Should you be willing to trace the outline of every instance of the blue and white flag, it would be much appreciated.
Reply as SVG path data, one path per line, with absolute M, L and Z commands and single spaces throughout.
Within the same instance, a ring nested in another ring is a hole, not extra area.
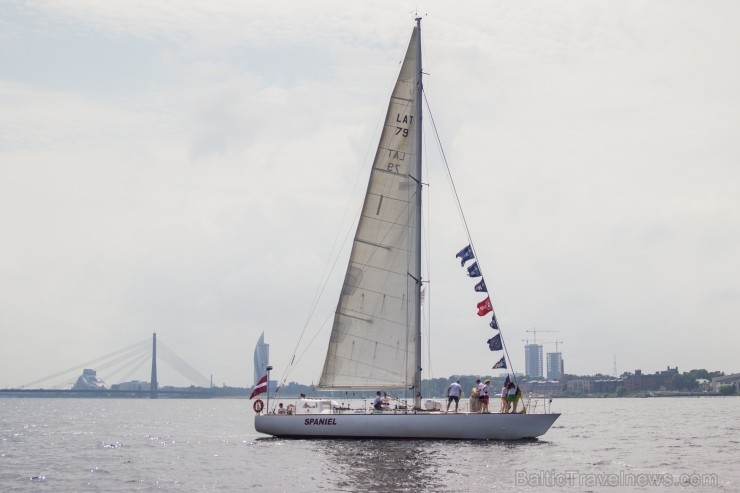
M 477 284 L 476 284 L 474 288 L 476 292 L 488 292 L 487 289 L 484 279 L 480 279 L 482 280 Z
M 492 338 L 487 341 L 489 348 L 491 351 L 495 351 L 502 350 L 503 348 L 500 334 L 497 334 Z
M 492 369 L 506 369 L 507 367 L 505 359 L 505 357 L 502 357 L 498 362 L 493 365 Z
M 490 327 L 495 330 L 499 330 L 499 327 L 498 327 L 496 318 L 494 314 L 490 323 L 489 324 Z
M 469 278 L 470 277 L 481 277 L 481 272 L 477 262 L 472 263 L 467 269 Z
M 462 258 L 461 259 L 461 266 L 464 266 L 465 262 L 474 258 L 473 250 L 470 244 L 463 249 L 459 252 L 457 253 L 456 257 Z

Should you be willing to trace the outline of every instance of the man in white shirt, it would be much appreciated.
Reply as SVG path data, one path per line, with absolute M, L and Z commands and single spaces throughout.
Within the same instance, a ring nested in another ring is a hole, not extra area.
M 445 413 L 449 412 L 449 408 L 452 401 L 456 402 L 455 403 L 455 413 L 458 413 L 458 408 L 459 400 L 461 396 L 462 392 L 462 388 L 459 379 L 449 385 L 447 390 L 448 400 L 447 407 Z

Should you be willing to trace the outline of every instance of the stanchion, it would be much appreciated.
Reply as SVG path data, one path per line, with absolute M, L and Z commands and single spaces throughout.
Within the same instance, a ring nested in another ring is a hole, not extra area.
M 267 375 L 267 390 L 266 403 L 267 413 L 269 414 L 270 410 L 269 393 L 270 376 L 270 372 L 273 368 L 273 367 L 269 365 L 266 367 Z

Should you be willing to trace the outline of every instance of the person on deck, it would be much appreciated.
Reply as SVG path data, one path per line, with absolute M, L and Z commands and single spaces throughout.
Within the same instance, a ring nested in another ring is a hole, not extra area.
M 480 407 L 481 403 L 480 398 L 480 394 L 478 385 L 481 381 L 477 379 L 476 383 L 471 390 L 471 395 L 470 399 L 469 408 L 470 412 L 474 412 L 476 413 L 480 411 Z
M 504 413 L 508 412 L 508 402 L 507 398 L 508 390 L 508 384 L 505 384 L 502 388 L 500 398 L 501 402 L 500 413 Z
M 511 412 L 512 410 L 513 404 L 515 400 L 516 388 L 515 384 L 511 381 L 508 385 L 507 392 L 507 407 L 506 412 Z
M 277 411 L 277 414 L 286 414 L 286 410 L 283 405 L 283 403 L 279 403 Z
M 390 405 L 391 397 L 388 393 L 384 391 L 383 396 L 381 400 L 381 404 L 382 408 L 389 409 L 390 409 Z
M 479 407 L 478 412 L 483 412 L 484 404 L 484 393 L 483 391 L 485 387 L 485 384 L 483 383 L 478 379 L 476 382 L 478 387 L 479 395 L 479 403 L 480 403 Z
M 455 401 L 455 413 L 459 412 L 458 411 L 459 400 L 461 396 L 462 392 L 462 388 L 459 379 L 449 385 L 447 391 L 448 400 L 447 407 L 445 413 L 449 412 L 449 409 L 451 402 Z
M 482 399 L 483 406 L 481 412 L 484 413 L 489 413 L 489 387 L 491 382 L 488 378 L 484 383 L 481 391 Z
M 372 403 L 374 409 L 379 411 L 382 410 L 382 402 L 381 391 L 377 391 L 376 393 L 376 397 L 374 399 Z
M 513 403 L 513 407 L 511 411 L 512 413 L 516 413 L 518 405 L 522 397 L 521 389 L 517 386 L 516 385 L 515 394 L 515 395 Z

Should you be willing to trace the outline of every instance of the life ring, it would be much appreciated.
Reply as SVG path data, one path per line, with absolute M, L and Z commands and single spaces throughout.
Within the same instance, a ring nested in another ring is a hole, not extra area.
M 257 399 L 253 404 L 253 409 L 256 413 L 260 414 L 264 407 L 264 403 L 261 399 Z

